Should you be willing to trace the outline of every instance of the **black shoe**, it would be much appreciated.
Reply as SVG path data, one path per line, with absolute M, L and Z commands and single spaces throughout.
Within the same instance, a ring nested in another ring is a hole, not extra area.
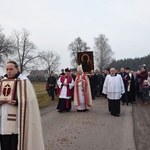
M 77 108 L 77 112 L 85 112 L 86 110 L 87 109 L 82 110 L 78 110 Z
M 59 110 L 57 112 L 63 113 L 63 111 Z
M 77 109 L 77 112 L 81 112 L 82 111 Z
M 65 112 L 69 112 L 71 110 L 65 110 Z
M 124 103 L 121 104 L 124 105 Z
M 121 115 L 117 114 L 111 114 L 112 116 L 119 117 Z

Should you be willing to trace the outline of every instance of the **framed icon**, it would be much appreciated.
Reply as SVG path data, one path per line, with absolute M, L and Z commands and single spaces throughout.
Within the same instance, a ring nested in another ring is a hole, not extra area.
M 1 79 L 0 92 L 0 101 L 3 102 L 10 101 L 11 100 L 15 100 L 16 98 L 16 93 L 17 83 L 17 79 L 3 79 L 2 81 Z
M 82 64 L 83 71 L 86 73 L 90 73 L 91 70 L 94 70 L 94 64 L 93 55 L 93 51 L 90 51 L 86 52 L 78 52 L 77 55 L 78 65 L 81 65 Z

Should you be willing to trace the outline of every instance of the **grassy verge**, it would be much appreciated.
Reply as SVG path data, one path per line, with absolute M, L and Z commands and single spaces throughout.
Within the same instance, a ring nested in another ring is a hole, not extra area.
M 51 103 L 53 103 L 53 101 L 51 101 L 51 99 L 48 94 L 46 90 L 46 82 L 34 82 L 32 83 L 34 87 L 36 92 L 39 105 L 40 108 L 45 106 Z M 55 96 L 56 101 L 58 98 L 58 96 Z

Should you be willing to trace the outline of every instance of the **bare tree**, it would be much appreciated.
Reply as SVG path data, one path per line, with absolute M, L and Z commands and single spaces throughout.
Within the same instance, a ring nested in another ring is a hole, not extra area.
M 69 45 L 68 50 L 70 50 L 70 55 L 72 59 L 71 61 L 71 65 L 76 68 L 78 63 L 77 62 L 77 52 L 84 52 L 88 50 L 89 49 L 91 48 L 89 47 L 87 47 L 87 43 L 83 42 L 81 38 L 79 37 L 77 38 L 76 38 L 74 42 L 73 42 Z
M 52 51 L 43 51 L 39 53 L 40 63 L 41 61 L 40 65 L 41 63 L 43 68 L 45 65 L 45 67 L 48 71 L 49 75 L 51 71 L 57 71 L 58 65 L 59 67 L 60 60 L 60 56 L 56 53 L 55 53 Z
M 108 40 L 105 36 L 106 35 L 100 34 L 99 37 L 95 38 L 95 59 L 97 64 L 96 64 L 97 66 L 101 71 L 105 68 L 112 62 L 113 58 L 112 59 L 113 53 L 110 46 L 109 47 Z
M 14 46 L 12 41 L 11 38 L 6 38 L 6 37 L 2 31 L 1 25 L 0 27 L 0 66 L 1 68 L 4 62 L 5 62 L 6 58 L 8 58 L 9 55 L 14 53 L 13 48 Z
M 36 46 L 30 41 L 29 36 L 30 35 L 28 31 L 25 29 L 23 29 L 22 32 L 20 32 L 14 31 L 13 37 L 13 41 L 15 45 L 15 50 L 17 53 L 17 55 L 15 59 L 20 63 L 18 63 L 20 67 L 20 72 L 27 71 L 27 72 L 31 70 L 34 66 L 35 59 L 38 57 L 39 57 L 36 53 Z

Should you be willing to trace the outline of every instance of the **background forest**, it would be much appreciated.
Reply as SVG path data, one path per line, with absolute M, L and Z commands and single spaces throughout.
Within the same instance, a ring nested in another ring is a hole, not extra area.
M 124 68 L 128 67 L 132 70 L 134 71 L 142 69 L 141 68 L 141 66 L 146 65 L 147 70 L 150 71 L 150 54 L 147 54 L 149 55 L 139 58 L 133 58 L 135 59 L 129 58 L 125 59 L 115 60 L 109 65 L 109 69 L 111 67 L 117 68 L 115 69 L 120 70 L 121 67 L 125 67 Z

